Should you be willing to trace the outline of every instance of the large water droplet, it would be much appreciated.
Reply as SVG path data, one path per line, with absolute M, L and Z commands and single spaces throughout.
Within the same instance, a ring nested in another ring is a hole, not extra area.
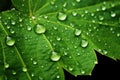
M 65 13 L 59 12 L 58 14 L 58 18 L 61 22 L 62 21 L 66 20 L 67 16 Z
M 35 31 L 38 35 L 39 34 L 45 33 L 46 29 L 43 25 L 37 24 L 39 25 L 36 25 Z
M 81 32 L 81 30 L 77 29 L 75 31 L 75 36 L 80 36 Z
M 54 61 L 59 61 L 61 56 L 56 52 L 53 51 L 51 56 L 51 60 Z
M 82 40 L 81 45 L 83 48 L 87 47 L 88 45 L 88 41 L 86 40 Z
M 6 40 L 6 44 L 9 46 L 13 46 L 15 43 L 15 41 L 12 37 L 8 36 L 7 36 Z
M 27 72 L 27 68 L 25 67 L 23 67 L 22 70 L 23 72 Z

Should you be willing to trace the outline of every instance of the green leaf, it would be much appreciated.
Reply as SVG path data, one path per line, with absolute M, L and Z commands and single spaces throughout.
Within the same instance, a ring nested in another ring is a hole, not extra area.
M 120 59 L 120 49 L 119 51 L 120 45 L 120 30 L 119 32 L 120 26 L 119 27 L 120 19 L 120 10 L 119 12 L 120 4 L 120 0 L 95 0 L 97 1 L 89 0 L 48 0 L 20 0 L 12 0 L 13 3 L 17 10 L 11 10 L 0 13 L 0 66 L 0 79 L 19 80 L 56 80 L 56 79 L 60 80 L 64 80 L 64 74 L 63 69 L 67 70 L 70 73 L 76 76 L 79 75 L 90 75 L 94 67 L 97 62 L 97 58 L 94 50 L 98 51 L 102 54 L 115 59 Z

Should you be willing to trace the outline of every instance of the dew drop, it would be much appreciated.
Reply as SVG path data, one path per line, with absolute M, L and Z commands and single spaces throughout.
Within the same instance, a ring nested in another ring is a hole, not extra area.
M 73 68 L 71 67 L 67 68 L 70 70 L 68 71 L 73 71 Z
M 15 43 L 15 41 L 12 37 L 8 36 L 7 36 L 6 40 L 6 44 L 9 46 L 13 46 Z
M 23 67 L 22 70 L 23 72 L 27 72 L 27 68 L 25 67 Z
M 67 16 L 65 13 L 59 12 L 58 14 L 58 18 L 61 22 L 62 21 L 66 20 Z
M 115 17 L 116 15 L 116 13 L 111 13 L 111 17 Z
M 85 71 L 82 70 L 81 73 L 84 74 L 85 74 Z
M 54 61 L 59 61 L 61 56 L 56 52 L 53 51 L 51 56 L 51 60 Z
M 98 64 L 98 63 L 97 59 L 95 62 L 94 60 L 94 64 Z
M 61 76 L 57 75 L 57 79 L 61 78 L 59 77 Z
M 77 16 L 77 12 L 73 11 L 72 14 L 73 16 Z
M 60 41 L 62 39 L 59 37 L 57 37 L 57 41 Z
M 66 52 L 64 52 L 64 55 L 68 55 L 68 53 Z
M 81 34 L 81 30 L 77 29 L 75 31 L 75 36 L 80 36 Z
M 76 0 L 76 2 L 80 2 L 82 0 Z
M 33 78 L 35 76 L 33 72 L 31 75 Z
M 35 31 L 38 35 L 39 34 L 45 33 L 46 29 L 43 25 L 37 24 L 39 25 L 36 25 Z
M 103 54 L 107 55 L 106 54 L 108 53 L 107 50 L 103 50 Z
M 32 63 L 36 65 L 38 63 L 36 61 L 32 61 L 34 62 Z
M 117 37 L 119 37 L 120 35 L 120 33 L 117 33 Z
M 82 40 L 81 45 L 83 48 L 87 47 L 88 45 L 88 41 L 84 40 Z
M 16 71 L 13 70 L 12 73 L 14 75 L 16 75 Z
M 33 21 L 36 17 L 34 16 L 32 16 Z
M 33 29 L 29 26 L 27 26 L 27 30 L 30 31 Z
M 17 23 L 14 21 L 12 21 L 11 24 L 14 25 Z
M 105 5 L 104 7 L 103 5 L 102 10 L 105 11 L 106 9 Z
M 103 16 L 99 16 L 99 20 L 102 20 L 100 21 L 104 20 L 104 17 Z
M 9 68 L 9 64 L 5 63 L 4 67 L 5 65 L 5 68 Z

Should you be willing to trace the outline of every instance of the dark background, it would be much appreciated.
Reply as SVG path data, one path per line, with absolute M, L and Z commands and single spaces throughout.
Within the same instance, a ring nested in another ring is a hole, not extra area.
M 90 76 L 85 75 L 87 76 L 79 76 L 75 77 L 64 70 L 65 74 L 65 80 L 110 80 L 108 79 L 113 80 L 120 80 L 120 60 L 117 60 L 115 61 L 107 57 L 100 54 L 101 53 L 96 52 L 97 57 L 98 59 L 98 63 L 95 67 L 92 72 L 92 75 Z M 0 12 L 6 10 L 10 9 L 11 5 L 11 0 L 0 0 Z

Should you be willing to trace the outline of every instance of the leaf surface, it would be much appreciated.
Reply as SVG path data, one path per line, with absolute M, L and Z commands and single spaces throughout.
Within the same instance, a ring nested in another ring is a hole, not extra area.
M 60 80 L 64 80 L 64 74 L 63 69 L 67 70 L 67 71 L 76 76 L 79 75 L 90 75 L 94 67 L 97 63 L 97 59 L 96 55 L 94 51 L 95 50 L 99 51 L 101 54 L 105 55 L 114 59 L 120 59 L 120 32 L 119 19 L 120 13 L 119 9 L 120 5 L 120 0 L 95 0 L 97 1 L 89 0 L 48 0 L 20 0 L 12 0 L 13 3 L 17 10 L 12 10 L 0 13 L 0 66 L 0 79 L 5 79 L 14 80 L 12 79 L 21 80 L 56 80 L 56 79 Z M 12 40 L 11 44 L 6 41 Z

